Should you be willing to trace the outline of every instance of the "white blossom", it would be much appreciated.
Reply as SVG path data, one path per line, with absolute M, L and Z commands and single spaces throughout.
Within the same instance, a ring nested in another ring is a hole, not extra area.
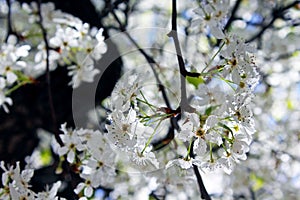
M 49 187 L 46 188 L 46 191 L 40 192 L 37 194 L 35 200 L 57 200 L 62 199 L 64 198 L 60 198 L 56 196 L 58 191 L 61 186 L 61 181 L 56 181 L 58 182 L 55 182 L 52 186 L 50 190 L 49 191 Z
M 151 169 L 158 169 L 159 167 L 159 163 L 155 156 L 155 155 L 152 151 L 151 153 L 152 148 L 150 147 L 146 147 L 146 149 L 143 144 L 142 146 L 139 146 L 134 149 L 134 153 L 133 153 L 130 155 L 131 159 L 138 167 L 139 168 L 143 170 L 143 171 Z
M 76 150 L 80 151 L 84 150 L 84 146 L 81 142 L 81 140 L 79 136 L 76 131 L 68 130 L 66 127 L 66 123 L 61 125 L 61 129 L 60 130 L 65 134 L 61 134 L 60 137 L 62 141 L 64 144 L 64 146 L 58 148 L 58 154 L 61 156 L 67 154 L 67 158 L 68 162 L 73 163 L 75 158 L 76 152 Z
M 137 126 L 139 123 L 136 117 L 136 111 L 132 109 L 130 109 L 127 115 L 126 115 L 119 111 L 114 111 L 111 115 L 111 124 L 107 125 L 106 126 L 106 127 L 108 131 L 108 137 L 112 143 L 121 148 L 132 148 L 136 143 L 136 130 Z
M 201 166 L 201 162 L 199 160 L 191 158 L 177 158 L 179 159 L 175 159 L 168 162 L 166 166 L 167 169 L 175 165 L 183 169 L 188 169 L 192 167 L 193 165 L 200 166 Z
M 68 74 L 70 76 L 72 76 L 72 81 L 70 82 L 70 86 L 71 84 L 73 88 L 77 88 L 81 83 L 82 81 L 89 82 L 93 82 L 94 80 L 95 75 L 99 74 L 100 72 L 99 70 L 94 68 L 94 61 L 86 54 L 82 52 L 78 52 L 76 55 L 76 65 L 72 65 L 67 68 L 70 70 Z

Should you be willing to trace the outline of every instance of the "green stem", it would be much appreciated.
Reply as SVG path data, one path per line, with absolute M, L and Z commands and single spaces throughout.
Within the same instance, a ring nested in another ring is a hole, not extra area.
M 31 81 L 30 80 L 27 80 L 23 81 L 19 83 L 5 92 L 6 97 L 7 96 L 11 94 L 12 92 L 16 90 L 22 86 L 26 84 L 31 83 Z
M 157 107 L 148 102 L 148 101 L 141 90 L 140 89 L 140 93 L 144 100 L 137 98 L 136 99 L 141 102 L 149 106 L 152 111 L 155 112 L 154 108 L 157 109 Z
M 151 104 L 150 103 L 139 98 L 136 98 L 136 100 L 149 106 L 152 111 L 154 112 L 156 111 L 152 108 L 156 108 L 157 110 L 157 107 Z
M 223 77 L 219 76 L 220 80 L 224 81 L 227 85 L 229 85 L 231 89 L 235 92 L 236 92 L 236 89 L 230 84 L 238 85 L 232 81 L 228 80 Z
M 203 73 L 211 64 L 215 58 L 220 52 L 225 45 L 227 43 L 223 42 L 221 46 L 220 46 L 218 50 L 213 56 L 210 60 L 208 64 L 206 66 L 202 71 L 201 73 Z
M 228 156 L 229 154 L 228 150 L 225 144 L 223 143 L 222 142 L 222 146 L 225 151 Z
M 189 158 L 191 150 L 193 143 L 193 138 L 191 138 L 190 143 L 189 145 L 187 154 L 185 158 L 187 160 Z
M 214 74 L 220 72 L 224 69 L 224 66 L 220 66 L 222 67 L 217 69 L 211 70 L 210 70 L 207 72 L 201 72 L 201 76 L 213 75 Z
M 210 162 L 213 163 L 214 162 L 213 155 L 213 151 L 211 150 L 213 150 L 211 141 L 209 144 L 210 148 Z
M 206 11 L 200 3 L 199 5 L 205 16 L 205 18 L 211 17 L 210 16 Z
M 150 144 L 154 136 L 154 135 L 156 132 L 162 121 L 161 119 L 158 124 L 156 126 L 153 132 L 149 138 L 146 144 L 145 145 L 145 146 L 141 152 L 140 154 L 143 155 L 143 154 L 146 149 Z

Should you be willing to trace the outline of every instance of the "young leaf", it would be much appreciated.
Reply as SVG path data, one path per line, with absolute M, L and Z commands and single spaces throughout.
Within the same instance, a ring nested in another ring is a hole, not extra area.
M 198 85 L 201 84 L 205 83 L 204 82 L 204 78 L 203 80 L 202 76 L 196 77 L 191 77 L 187 76 L 186 78 L 188 82 L 189 83 L 195 86 L 196 88 L 197 89 L 198 89 Z

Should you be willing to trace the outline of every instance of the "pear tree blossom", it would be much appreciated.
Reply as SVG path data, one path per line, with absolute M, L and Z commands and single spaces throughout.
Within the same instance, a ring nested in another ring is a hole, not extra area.
M 53 120 L 53 135 L 49 151 L 56 156 L 50 163 L 59 179 L 40 191 L 35 191 L 31 184 L 36 171 L 29 162 L 22 170 L 19 162 L 9 165 L 1 161 L 2 177 L 0 188 L 0 199 L 61 199 L 60 191 L 72 184 L 73 196 L 81 200 L 94 199 L 229 199 L 243 198 L 248 199 L 296 199 L 300 186 L 300 158 L 297 152 L 299 145 L 299 74 L 299 47 L 295 44 L 300 41 L 299 17 L 300 1 L 232 1 L 228 0 L 182 1 L 170 0 L 169 4 L 145 0 L 129 3 L 120 1 L 99 3 L 103 10 L 99 12 L 101 28 L 96 28 L 76 17 L 55 8 L 54 3 L 44 3 L 40 1 L 28 3 L 7 0 L 0 11 L 7 19 L 7 35 L 0 42 L 0 108 L 8 113 L 14 101 L 12 94 L 27 84 L 33 84 L 42 74 L 47 76 L 50 110 Z M 91 111 L 99 116 L 90 116 L 86 127 L 78 127 L 68 123 L 55 124 L 55 109 L 51 97 L 50 73 L 64 66 L 70 79 L 69 86 L 77 92 L 84 82 L 94 86 L 103 73 L 97 65 L 105 60 L 113 42 L 120 53 L 121 75 L 109 96 Z M 159 27 L 142 34 L 132 27 L 145 26 L 142 17 Z M 265 7 L 273 12 L 263 13 Z M 148 14 L 149 8 L 157 13 Z
M 0 166 L 4 172 L 2 175 L 2 182 L 3 188 L 0 188 L 0 191 L 1 199 L 31 199 L 36 200 L 46 198 L 44 199 L 55 200 L 59 198 L 55 196 L 61 184 L 60 180 L 54 184 L 50 190 L 51 191 L 39 192 L 41 193 L 36 193 L 30 189 L 30 183 L 29 183 L 34 173 L 34 169 L 26 169 L 21 171 L 20 166 L 18 161 L 15 166 L 11 166 L 8 168 L 6 167 L 4 162 L 1 162 L 1 166 Z

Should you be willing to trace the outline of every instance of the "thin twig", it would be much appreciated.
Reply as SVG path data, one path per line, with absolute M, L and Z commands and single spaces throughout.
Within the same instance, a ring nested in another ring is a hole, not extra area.
M 252 187 L 249 187 L 250 197 L 251 195 L 251 200 L 256 200 L 256 196 L 254 191 Z
M 226 23 L 225 27 L 224 25 L 224 30 L 222 31 L 226 32 L 230 27 L 234 20 L 235 20 L 239 19 L 235 17 L 237 16 L 235 16 L 242 1 L 243 0 L 237 0 L 231 12 L 231 14 L 227 22 Z M 222 40 L 220 39 L 218 39 L 217 44 L 217 46 L 219 46 Z
M 165 88 L 160 79 L 156 71 L 153 66 L 153 64 L 158 68 L 160 68 L 159 64 L 150 56 L 142 49 L 139 45 L 131 36 L 126 30 L 126 28 L 121 22 L 118 17 L 115 13 L 114 10 L 111 10 L 111 12 L 117 22 L 118 22 L 120 29 L 127 37 L 133 44 L 138 50 L 145 58 L 150 66 L 153 72 L 155 78 L 157 82 L 159 89 L 162 93 L 162 95 L 167 107 L 171 109 L 173 109 L 172 108 L 166 93 Z
M 242 2 L 241 0 L 237 0 L 231 12 L 231 15 L 226 24 L 224 27 L 224 31 L 228 30 L 233 21 L 236 19 L 235 16 L 237 11 L 239 7 L 241 2 Z
M 300 1 L 298 0 L 296 1 L 295 1 L 284 7 L 280 7 L 280 8 L 274 10 L 273 12 L 273 16 L 270 22 L 264 26 L 262 28 L 257 34 L 252 37 L 247 41 L 245 42 L 251 42 L 261 37 L 267 29 L 271 27 L 275 21 L 277 19 L 283 16 L 284 12 L 289 9 L 300 3 Z
M 14 33 L 12 28 L 11 15 L 11 0 L 6 0 L 7 6 L 8 6 L 7 21 L 7 33 L 5 42 L 6 40 L 7 42 L 9 35 L 10 35 Z
M 126 28 L 121 22 L 117 15 L 115 13 L 113 9 L 114 8 L 111 8 L 111 12 L 118 24 L 120 29 L 132 43 L 144 57 L 147 61 L 152 70 L 158 86 L 159 91 L 162 93 L 162 96 L 167 107 L 168 108 L 172 110 L 172 107 L 169 100 L 166 92 L 165 87 L 162 83 L 156 71 L 153 66 L 154 65 L 158 68 L 160 68 L 159 64 L 141 48 L 139 45 L 131 36 L 126 30 Z M 153 143 L 154 149 L 157 150 L 169 144 L 174 138 L 174 131 L 175 129 L 179 129 L 178 123 L 178 119 L 175 117 L 171 117 L 170 120 L 171 125 L 169 129 L 168 133 L 165 138 L 162 139 Z
M 193 164 L 193 169 L 196 176 L 199 188 L 201 194 L 201 198 L 207 200 L 211 200 L 211 198 L 208 193 L 206 189 L 201 176 L 199 171 L 198 166 L 197 166 Z
M 48 95 L 48 99 L 50 108 L 51 120 L 52 118 L 53 132 L 54 132 L 56 141 L 61 145 L 59 146 L 64 146 L 64 145 L 60 137 L 59 136 L 59 132 L 57 128 L 57 123 L 53 99 L 51 88 L 51 82 L 49 60 L 49 49 L 50 49 L 47 37 L 47 32 L 44 26 L 43 25 L 43 17 L 41 11 L 41 0 L 38 1 L 38 6 L 39 24 L 41 29 L 46 50 L 46 79 Z
M 201 196 L 201 198 L 207 200 L 211 200 L 211 198 L 207 191 L 202 179 L 201 175 L 199 171 L 198 166 L 193 164 L 193 169 L 196 176 L 199 189 Z M 195 156 L 194 151 L 193 153 L 193 148 L 195 140 L 193 140 L 191 146 L 189 156 L 192 158 L 196 157 Z

